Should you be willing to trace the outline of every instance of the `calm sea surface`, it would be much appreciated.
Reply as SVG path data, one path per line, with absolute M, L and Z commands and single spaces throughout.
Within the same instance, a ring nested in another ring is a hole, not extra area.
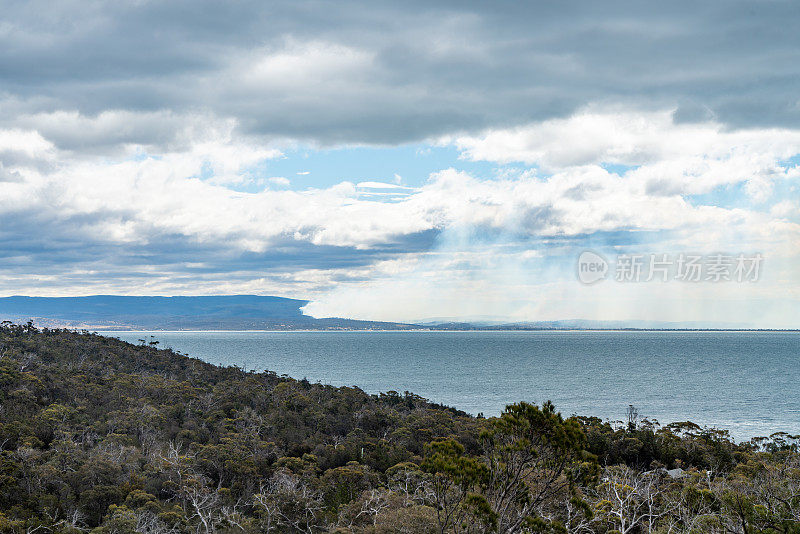
M 623 419 L 628 404 L 634 404 L 642 415 L 663 423 L 690 420 L 699 424 L 728 429 L 735 438 L 744 439 L 777 431 L 800 432 L 800 332 L 613 332 L 517 331 L 513 332 L 123 332 L 103 333 L 132 342 L 152 335 L 165 346 L 215 364 L 242 366 L 337 385 L 355 385 L 370 393 L 408 390 L 426 398 L 476 414 L 497 415 L 507 403 L 523 400 L 539 403 L 551 399 L 564 415 L 576 413 L 616 420 Z

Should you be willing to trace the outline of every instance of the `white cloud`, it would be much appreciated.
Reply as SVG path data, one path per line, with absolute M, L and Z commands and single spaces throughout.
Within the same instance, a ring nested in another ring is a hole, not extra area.
M 48 141 L 37 131 L 28 131 L 17 129 L 11 129 L 7 130 L 0 130 L 0 153 L 20 153 L 30 157 L 45 157 L 54 149 L 53 144 Z
M 36 209 L 61 214 L 127 213 L 124 222 L 97 218 L 98 234 L 147 240 L 149 232 L 177 233 L 197 240 L 239 243 L 247 250 L 265 251 L 276 238 L 287 236 L 317 244 L 363 248 L 416 232 L 454 227 L 484 227 L 531 236 L 562 236 L 623 229 L 670 230 L 709 228 L 763 228 L 764 215 L 756 211 L 692 205 L 684 195 L 708 191 L 712 185 L 742 181 L 753 183 L 754 177 L 772 180 L 789 174 L 776 163 L 800 146 L 800 137 L 792 132 L 779 137 L 772 131 L 733 134 L 721 133 L 716 126 L 692 127 L 710 152 L 698 153 L 699 141 L 684 145 L 685 158 L 671 145 L 682 128 L 654 119 L 666 132 L 660 137 L 653 131 L 641 140 L 626 130 L 640 131 L 653 117 L 647 114 L 639 120 L 627 115 L 615 122 L 613 116 L 579 117 L 553 128 L 551 123 L 512 132 L 527 146 L 528 162 L 552 161 L 551 138 L 555 137 L 558 146 L 585 130 L 586 121 L 596 126 L 595 144 L 606 143 L 593 157 L 561 167 L 552 166 L 550 177 L 524 174 L 517 178 L 483 180 L 451 169 L 434 174 L 426 185 L 416 190 L 385 182 L 344 183 L 325 189 L 240 193 L 221 186 L 242 182 L 244 170 L 260 161 L 280 155 L 278 149 L 266 149 L 232 137 L 230 124 L 215 138 L 204 138 L 180 152 L 163 153 L 160 157 L 109 162 L 103 159 L 66 161 L 56 170 L 41 172 L 25 166 L 5 169 L 24 178 L 19 200 Z M 36 132 L 0 132 L 0 145 L 52 158 L 52 145 Z M 389 204 L 358 198 L 358 189 L 409 190 L 406 199 Z M 642 165 L 621 178 L 598 165 L 611 153 L 637 155 L 616 158 L 619 163 Z M 469 141 L 471 157 L 489 157 L 499 133 L 493 132 Z M 603 138 L 598 124 L 605 125 L 619 134 Z M 271 182 L 285 187 L 289 182 L 284 177 L 272 177 Z M 700 156 L 706 160 L 701 168 L 694 165 Z M 197 179 L 208 171 L 214 176 L 205 180 Z M 469 143 L 463 138 L 455 142 L 462 148 Z M 543 148 L 530 143 L 541 138 Z M 662 177 L 668 190 L 659 186 Z M 501 153 L 490 157 L 502 161 Z M 56 201 L 51 192 L 60 191 Z
M 268 181 L 273 184 L 282 187 L 288 187 L 291 183 L 289 179 L 288 178 L 277 176 L 279 177 L 272 177 L 268 178 Z
M 716 123 L 675 124 L 672 110 L 658 112 L 606 111 L 587 110 L 565 119 L 556 119 L 512 129 L 493 129 L 479 135 L 442 138 L 441 143 L 453 143 L 462 151 L 465 158 L 503 163 L 521 162 L 539 166 L 544 173 L 558 173 L 585 166 L 618 165 L 634 168 L 626 174 L 653 193 L 676 194 L 705 194 L 717 186 L 745 182 L 752 199 L 763 201 L 769 196 L 771 184 L 776 178 L 795 176 L 798 169 L 785 169 L 779 162 L 800 153 L 800 130 L 778 129 L 750 129 L 731 131 Z
M 592 236 L 615 235 L 614 245 L 636 244 L 636 235 L 649 235 L 647 245 L 663 250 L 756 251 L 796 266 L 800 252 L 800 229 L 793 199 L 772 200 L 774 188 L 798 177 L 797 168 L 780 163 L 800 150 L 800 134 L 795 131 L 753 130 L 728 133 L 715 124 L 675 125 L 667 112 L 659 114 L 611 113 L 583 114 L 559 123 L 549 122 L 453 140 L 468 157 L 502 162 L 521 159 L 541 169 L 486 179 L 449 168 L 433 174 L 425 185 L 413 189 L 386 182 L 344 182 L 324 188 L 293 191 L 285 177 L 259 178 L 282 188 L 246 194 L 231 187 L 253 179 L 250 169 L 264 160 L 281 156 L 279 149 L 236 134 L 236 124 L 205 118 L 207 126 L 157 154 L 142 153 L 142 145 L 131 144 L 119 157 L 89 156 L 58 147 L 38 130 L 0 130 L 0 152 L 18 155 L 1 168 L 5 177 L 0 196 L 0 220 L 35 222 L 35 234 L 65 258 L 52 269 L 62 272 L 48 283 L 74 286 L 73 280 L 88 280 L 86 287 L 98 292 L 103 276 L 116 292 L 131 292 L 131 287 L 160 292 L 255 291 L 319 297 L 308 310 L 319 315 L 343 315 L 379 319 L 417 319 L 423 316 L 505 315 L 520 319 L 542 319 L 561 311 L 559 296 L 537 301 L 536 295 L 555 295 L 560 291 L 588 314 L 604 314 L 596 296 L 582 301 L 560 271 L 536 278 L 530 272 L 555 269 L 570 243 L 591 244 Z M 232 262 L 227 267 L 198 267 L 195 255 L 179 267 L 172 258 L 160 266 L 150 258 L 114 263 L 114 247 L 157 249 L 163 241 L 178 247 L 201 247 L 203 257 Z M 0 277 L 0 291 L 16 291 L 48 276 L 22 250 L 13 259 L 28 267 Z M 85 248 L 108 250 L 105 267 L 90 267 L 87 259 L 71 260 Z M 738 184 L 731 206 L 713 196 L 698 201 L 690 196 Z M 435 247 L 407 248 L 404 241 L 431 231 L 440 234 Z M 269 256 L 287 257 L 260 274 L 258 264 L 243 264 L 247 255 Z M 85 122 L 89 130 L 110 117 L 90 119 L 68 113 L 65 119 Z M 603 167 L 609 164 L 634 166 L 621 176 Z M 149 272 L 147 285 L 141 287 L 130 271 Z M 705 289 L 686 298 L 717 298 Z M 575 140 L 577 157 L 560 148 Z M 635 309 L 653 302 L 651 294 L 637 302 Z M 757 289 L 748 289 L 747 298 L 757 298 Z
M 399 189 L 404 190 L 411 189 L 413 188 L 402 186 L 398 184 L 389 183 L 372 181 L 366 181 L 364 182 L 359 182 L 357 185 L 358 188 L 373 189 Z
M 788 218 L 800 214 L 800 207 L 797 203 L 790 200 L 783 200 L 773 205 L 770 210 L 771 215 L 782 218 Z

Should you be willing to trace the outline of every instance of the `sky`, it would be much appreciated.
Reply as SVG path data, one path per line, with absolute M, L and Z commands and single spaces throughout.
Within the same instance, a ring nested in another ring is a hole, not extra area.
M 264 294 L 307 299 L 309 315 L 400 321 L 438 320 L 543 321 L 568 319 L 687 322 L 698 324 L 777 328 L 800 328 L 800 35 L 798 2 L 383 2 L 254 1 L 6 2 L 0 20 L 0 295 L 68 296 L 97 294 L 148 295 Z M 592 283 L 581 282 L 579 257 L 588 250 L 607 262 L 606 276 Z M 679 258 L 697 257 L 704 270 L 698 280 L 681 278 Z M 647 280 L 653 257 L 669 263 L 668 276 Z M 631 257 L 644 270 L 640 280 L 623 270 Z M 715 280 L 713 262 L 725 263 L 726 275 Z M 750 260 L 744 280 L 735 267 Z

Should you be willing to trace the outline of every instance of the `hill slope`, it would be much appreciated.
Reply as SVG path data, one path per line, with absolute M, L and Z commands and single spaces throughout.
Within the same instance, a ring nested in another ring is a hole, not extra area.
M 0 533 L 151 534 L 298 532 L 566 532 L 610 532 L 621 525 L 652 524 L 671 531 L 740 532 L 796 532 L 800 520 L 798 439 L 782 435 L 744 445 L 732 444 L 722 433 L 683 423 L 663 428 L 647 421 L 616 428 L 593 417 L 564 418 L 550 406 L 511 405 L 502 417 L 484 420 L 427 401 L 410 393 L 369 395 L 356 388 L 339 388 L 210 364 L 149 345 L 136 346 L 94 334 L 0 324 Z M 622 504 L 613 501 L 620 488 L 631 493 Z M 667 472 L 659 467 L 687 469 Z

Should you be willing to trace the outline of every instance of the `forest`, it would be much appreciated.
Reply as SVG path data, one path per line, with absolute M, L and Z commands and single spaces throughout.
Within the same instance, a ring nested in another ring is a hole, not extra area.
M 95 334 L 4 322 L 0 328 L 0 532 L 26 534 L 174 534 L 318 532 L 404 533 L 800 533 L 800 437 L 779 433 L 736 444 L 725 431 L 679 421 L 663 425 L 639 416 L 633 406 L 619 422 L 584 415 L 562 415 L 553 404 L 511 403 L 499 417 L 475 417 L 404 391 L 372 395 L 354 387 L 337 387 L 234 367 L 217 367 L 143 340 L 138 346 Z

